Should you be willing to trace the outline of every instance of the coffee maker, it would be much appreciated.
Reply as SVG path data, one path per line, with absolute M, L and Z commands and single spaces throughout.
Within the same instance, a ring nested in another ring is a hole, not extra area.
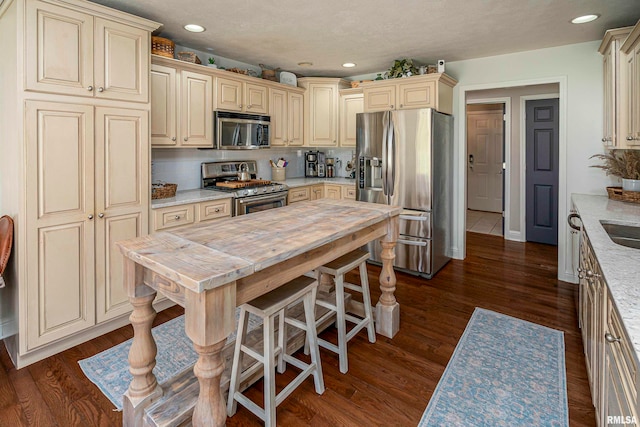
M 315 151 L 309 151 L 305 153 L 305 177 L 326 177 L 325 152 Z

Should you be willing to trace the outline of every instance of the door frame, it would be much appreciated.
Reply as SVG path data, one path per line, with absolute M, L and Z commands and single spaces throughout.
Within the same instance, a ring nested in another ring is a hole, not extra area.
M 464 259 L 466 255 L 466 160 L 467 159 L 466 144 L 461 142 L 466 140 L 466 93 L 472 91 L 491 89 L 501 89 L 520 86 L 548 84 L 559 84 L 559 166 L 558 217 L 563 219 L 567 217 L 569 199 L 567 192 L 567 157 L 568 77 L 564 75 L 533 79 L 465 85 L 461 85 L 454 88 L 454 95 L 457 91 L 457 102 L 454 102 L 454 114 L 465 119 L 458 120 L 454 132 L 454 141 L 460 141 L 454 145 L 454 220 L 452 246 L 452 257 L 458 259 Z M 565 220 L 560 220 L 558 226 L 558 278 L 563 281 L 574 282 L 574 273 L 572 268 L 571 239 Z
M 465 158 L 466 160 L 467 144 L 468 144 L 467 137 L 466 121 L 468 118 L 468 114 L 466 110 L 466 105 L 473 104 L 504 104 L 504 114 L 503 154 L 503 158 L 506 165 L 504 170 L 503 185 L 503 238 L 509 240 L 517 240 L 508 235 L 510 228 L 509 217 L 510 211 L 509 207 L 510 201 L 510 181 L 511 171 L 510 160 L 511 150 L 510 146 L 511 140 L 511 97 L 495 97 L 489 98 L 467 100 L 465 104 L 465 110 L 464 114 L 465 128 L 463 136 L 465 143 Z M 467 190 L 467 170 L 465 165 L 465 174 L 464 193 L 465 205 L 464 203 L 465 219 L 464 230 L 466 230 Z
M 520 170 L 523 171 L 522 178 L 520 184 L 520 219 L 521 241 L 526 243 L 526 156 L 526 101 L 532 100 L 551 99 L 559 99 L 560 97 L 559 93 L 552 93 L 550 94 L 526 95 L 520 97 Z M 560 183 L 559 181 L 558 195 L 559 199 L 558 201 L 559 215 L 560 213 Z M 560 227 L 561 220 L 562 217 L 558 216 L 558 222 Z M 560 236 L 560 228 L 558 230 L 558 236 Z M 562 157 L 559 158 L 560 162 L 562 162 Z M 560 240 L 558 239 L 558 245 Z

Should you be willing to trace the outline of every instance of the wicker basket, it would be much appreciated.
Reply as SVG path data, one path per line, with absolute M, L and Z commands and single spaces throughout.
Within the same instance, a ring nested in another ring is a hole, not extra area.
M 640 203 L 640 192 L 636 191 L 627 191 L 623 190 L 622 193 L 622 201 L 626 202 L 639 203 Z
M 151 53 L 157 55 L 169 58 L 174 58 L 174 54 L 175 44 L 174 42 L 168 39 L 156 36 L 152 36 L 152 48 Z
M 613 200 L 617 200 L 619 201 L 623 200 L 622 192 L 622 187 L 607 187 L 607 190 L 609 199 Z
M 201 60 L 198 57 L 194 52 L 178 52 L 177 55 L 177 59 L 183 61 L 192 63 L 201 64 Z
M 152 199 L 161 199 L 173 197 L 175 196 L 177 188 L 177 184 L 165 183 L 159 184 L 152 184 Z

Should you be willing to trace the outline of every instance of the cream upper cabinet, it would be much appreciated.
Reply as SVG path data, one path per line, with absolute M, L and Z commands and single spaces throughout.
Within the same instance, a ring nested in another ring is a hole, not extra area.
M 268 114 L 268 91 L 267 86 L 224 77 L 217 77 L 216 88 L 216 109 L 251 113 L 256 114 Z
M 26 3 L 26 89 L 46 92 L 148 103 L 149 49 L 149 31 L 97 17 L 70 8 L 35 0 Z
M 301 90 L 295 92 L 279 88 L 269 87 L 269 114 L 271 118 L 271 146 L 299 146 L 303 144 L 303 95 Z
M 213 80 L 212 76 L 179 69 L 154 63 L 151 67 L 151 141 L 153 147 L 188 147 L 209 148 L 213 147 Z
M 626 131 L 622 134 L 626 147 L 634 149 L 640 147 L 640 40 L 640 22 L 633 27 L 633 29 L 625 40 L 620 48 L 620 52 L 623 56 L 626 63 L 625 70 L 625 75 L 623 75 L 620 90 L 626 98 L 622 100 L 624 106 L 623 109 L 624 120 L 626 120 Z
M 456 80 L 445 74 L 431 74 L 379 81 L 365 82 L 361 84 L 364 95 L 364 112 L 368 112 L 425 108 L 433 108 L 443 113 L 452 114 L 453 110 L 453 87 L 457 84 Z
M 302 78 L 298 80 L 298 84 L 306 90 L 304 97 L 304 116 L 305 146 L 338 146 L 338 114 L 339 90 L 348 86 L 345 80 L 334 78 Z
M 339 111 L 340 119 L 339 123 L 340 127 L 339 134 L 339 145 L 343 147 L 356 147 L 356 114 L 364 112 L 364 96 L 361 89 L 346 89 L 340 91 L 340 107 Z
M 628 95 L 625 89 L 627 85 L 627 63 L 626 56 L 619 51 L 622 43 L 631 31 L 632 27 L 626 27 L 607 31 L 598 51 L 603 55 L 603 130 L 602 144 L 608 148 L 619 148 L 625 146 L 628 127 L 627 118 L 627 109 Z

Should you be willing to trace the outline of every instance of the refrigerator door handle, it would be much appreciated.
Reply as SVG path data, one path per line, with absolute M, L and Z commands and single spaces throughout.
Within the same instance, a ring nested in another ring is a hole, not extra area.
M 388 173 L 387 180 L 388 181 L 387 186 L 388 189 L 387 194 L 389 197 L 389 205 L 390 203 L 390 197 L 394 195 L 395 185 L 395 138 L 394 125 L 391 114 L 389 116 L 388 146 L 387 161 L 388 165 L 387 169 Z
M 399 238 L 397 241 L 398 244 L 403 244 L 413 246 L 418 246 L 423 247 L 427 246 L 427 242 L 425 241 L 406 240 L 404 239 Z
M 385 111 L 383 118 L 383 124 L 382 147 L 382 186 L 383 194 L 388 196 L 388 155 L 387 151 L 389 127 L 390 122 L 389 119 L 389 113 Z

